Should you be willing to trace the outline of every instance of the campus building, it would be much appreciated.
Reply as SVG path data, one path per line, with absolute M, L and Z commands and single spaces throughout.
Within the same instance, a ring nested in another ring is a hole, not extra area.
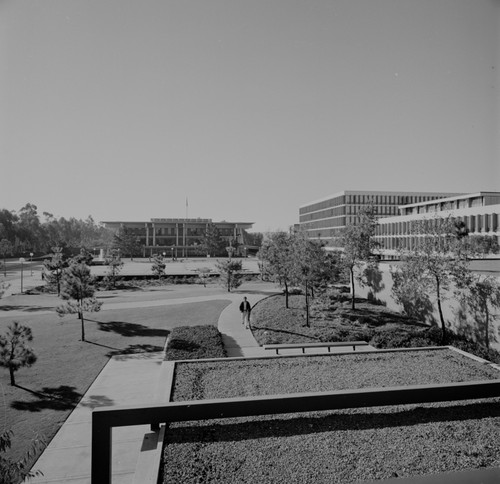
M 430 192 L 404 192 L 382 191 L 342 191 L 303 205 L 299 209 L 299 227 L 307 232 L 309 237 L 321 240 L 326 244 L 335 246 L 341 231 L 347 225 L 356 223 L 358 210 L 371 203 L 375 205 L 377 216 L 382 217 L 396 216 L 400 214 L 400 206 L 426 202 L 447 197 L 459 195 L 458 193 Z
M 449 217 L 464 222 L 470 235 L 494 236 L 500 244 L 500 230 L 499 226 L 500 212 L 500 192 L 479 192 L 448 197 L 437 200 L 406 204 L 400 207 L 398 216 L 385 217 L 378 220 L 375 240 L 379 242 L 382 255 L 395 255 L 400 249 L 412 249 L 416 243 L 416 236 L 411 230 L 412 222 L 425 219 L 431 220 L 435 217 L 445 218 Z
M 137 222 L 113 221 L 102 222 L 106 227 L 117 231 L 121 228 L 125 228 L 128 234 L 135 236 L 142 247 L 144 257 L 159 253 L 171 257 L 186 257 L 199 255 L 197 248 L 207 229 L 212 224 L 216 226 L 222 238 L 226 240 L 228 245 L 232 242 L 245 245 L 245 231 L 252 228 L 254 222 L 214 222 L 210 219 L 168 218 L 154 218 L 149 221 Z

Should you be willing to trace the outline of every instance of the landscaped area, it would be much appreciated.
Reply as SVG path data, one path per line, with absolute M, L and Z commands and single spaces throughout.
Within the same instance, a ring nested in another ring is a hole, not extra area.
M 363 299 L 357 300 L 355 310 L 351 309 L 351 303 L 348 296 L 337 293 L 314 299 L 311 309 L 310 326 L 305 326 L 304 295 L 289 295 L 289 308 L 285 308 L 285 297 L 281 295 L 272 296 L 259 302 L 252 312 L 252 333 L 260 345 L 303 342 L 352 341 L 363 340 L 378 348 L 394 348 L 436 346 L 442 344 L 440 329 L 436 326 L 428 326 L 383 306 Z M 496 363 L 500 363 L 500 353 L 448 332 L 446 344 L 450 344 Z
M 12 448 L 8 455 L 16 459 L 22 455 L 36 436 L 42 437 L 48 442 L 64 422 L 111 356 L 126 353 L 148 351 L 161 351 L 170 332 L 175 326 L 209 325 L 216 326 L 220 313 L 228 304 L 219 288 L 188 287 L 178 286 L 166 286 L 161 288 L 121 291 L 104 291 L 97 294 L 104 303 L 101 311 L 88 316 L 85 322 L 86 342 L 80 341 L 79 321 L 75 315 L 59 318 L 53 309 L 61 301 L 54 295 L 40 294 L 11 296 L 0 300 L 0 332 L 4 332 L 11 321 L 16 320 L 32 328 L 34 338 L 31 344 L 39 358 L 33 367 L 19 370 L 16 374 L 16 387 L 8 384 L 8 371 L 3 369 L 2 398 L 2 418 L 14 432 Z M 171 299 L 202 295 L 221 295 L 220 299 L 186 304 L 166 304 Z
M 211 482 L 314 483 L 327 482 L 347 484 L 364 480 L 427 474 L 500 465 L 500 410 L 497 398 L 471 401 L 351 409 L 171 424 L 167 434 L 164 456 L 164 483 Z M 206 399 L 335 390 L 384 386 L 439 383 L 459 381 L 499 379 L 500 372 L 448 349 L 414 351 L 284 357 L 226 361 L 177 363 L 173 400 Z

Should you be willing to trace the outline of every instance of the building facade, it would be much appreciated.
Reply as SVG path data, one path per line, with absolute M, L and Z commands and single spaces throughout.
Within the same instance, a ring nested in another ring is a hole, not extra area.
M 216 226 L 224 240 L 229 244 L 235 241 L 239 244 L 245 244 L 244 236 L 245 231 L 252 228 L 254 222 L 214 222 L 210 219 L 168 218 L 154 218 L 149 221 L 137 222 L 113 221 L 101 222 L 108 228 L 117 231 L 121 228 L 127 229 L 127 233 L 136 237 L 138 242 L 142 247 L 144 257 L 156 254 L 163 254 L 168 257 L 186 257 L 200 255 L 197 247 L 204 236 L 208 227 L 212 224 Z
M 408 204 L 400 206 L 400 215 L 396 216 L 379 218 L 375 239 L 380 245 L 381 253 L 387 256 L 396 255 L 399 250 L 412 249 L 416 245 L 417 237 L 412 231 L 412 223 L 421 220 L 431 220 L 435 217 L 444 218 L 448 217 L 464 222 L 470 235 L 483 235 L 495 237 L 500 244 L 500 230 L 499 226 L 500 212 L 500 192 L 479 192 L 443 198 L 437 200 Z
M 373 202 L 378 217 L 385 217 L 396 216 L 400 214 L 400 206 L 426 202 L 451 196 L 460 195 L 456 193 L 415 192 L 369 191 L 342 191 L 316 201 L 310 202 L 299 207 L 299 225 L 300 229 L 307 231 L 309 237 L 321 240 L 324 244 L 335 246 L 342 230 L 347 225 L 356 223 L 358 211 L 362 208 Z

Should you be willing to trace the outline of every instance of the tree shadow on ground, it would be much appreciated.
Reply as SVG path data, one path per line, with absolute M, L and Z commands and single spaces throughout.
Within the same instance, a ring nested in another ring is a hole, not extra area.
M 316 341 L 320 341 L 322 340 L 318 337 L 308 334 L 304 334 L 285 330 L 274 328 L 270 328 L 261 326 L 253 325 L 252 323 L 252 331 L 256 331 L 258 330 L 262 331 L 266 331 L 269 333 L 273 333 L 288 334 L 296 336 L 300 336 L 309 340 Z
M 405 408 L 392 412 L 367 409 L 356 413 L 341 413 L 312 416 L 300 416 L 269 419 L 265 417 L 253 417 L 251 421 L 231 423 L 217 421 L 212 424 L 201 423 L 195 426 L 175 428 L 168 432 L 166 436 L 166 444 L 210 442 L 232 442 L 252 439 L 275 438 L 336 431 L 338 432 L 405 427 L 431 423 L 461 421 L 496 417 L 500 417 L 500 408 L 497 401 L 482 401 L 470 404 L 459 403 L 434 407 L 424 406 Z
M 113 350 L 120 351 L 120 349 L 115 347 L 113 347 L 106 345 L 102 344 L 87 340 L 85 340 L 85 344 L 86 343 L 101 347 Z
M 23 410 L 33 412 L 38 412 L 46 409 L 57 410 L 69 410 L 75 407 L 75 406 L 83 395 L 75 391 L 75 387 L 72 386 L 62 385 L 58 387 L 43 387 L 41 391 L 34 391 L 16 384 L 17 388 L 24 390 L 32 394 L 38 400 L 26 401 L 15 401 L 11 403 L 11 407 L 17 410 Z
M 123 349 L 117 349 L 106 354 L 106 356 L 111 357 L 115 357 L 115 359 L 126 359 L 129 355 L 140 354 L 144 354 L 143 357 L 148 358 L 153 357 L 153 355 L 148 355 L 146 354 L 157 353 L 163 351 L 163 347 L 155 345 L 147 344 L 137 344 L 131 345 Z
M 154 328 L 135 323 L 131 323 L 120 321 L 101 322 L 95 321 L 98 325 L 98 329 L 105 332 L 113 332 L 125 337 L 135 337 L 139 336 L 150 337 L 167 337 L 169 333 L 169 330 Z

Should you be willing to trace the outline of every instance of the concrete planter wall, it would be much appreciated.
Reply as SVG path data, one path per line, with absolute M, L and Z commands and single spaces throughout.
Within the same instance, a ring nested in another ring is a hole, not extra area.
M 485 327 L 484 322 L 478 319 L 454 294 L 452 289 L 446 295 L 442 304 L 444 317 L 448 327 L 457 333 L 466 335 L 472 339 L 483 342 Z M 391 309 L 403 312 L 403 307 L 394 300 L 392 293 L 393 281 L 392 272 L 397 267 L 390 263 L 380 263 L 378 270 L 368 273 L 366 284 L 362 285 L 357 281 L 355 286 L 356 296 L 377 300 Z M 431 296 L 425 306 L 424 304 L 419 312 L 418 320 L 429 324 L 440 324 L 435 298 Z M 490 346 L 500 352 L 500 311 L 497 310 L 490 315 Z

